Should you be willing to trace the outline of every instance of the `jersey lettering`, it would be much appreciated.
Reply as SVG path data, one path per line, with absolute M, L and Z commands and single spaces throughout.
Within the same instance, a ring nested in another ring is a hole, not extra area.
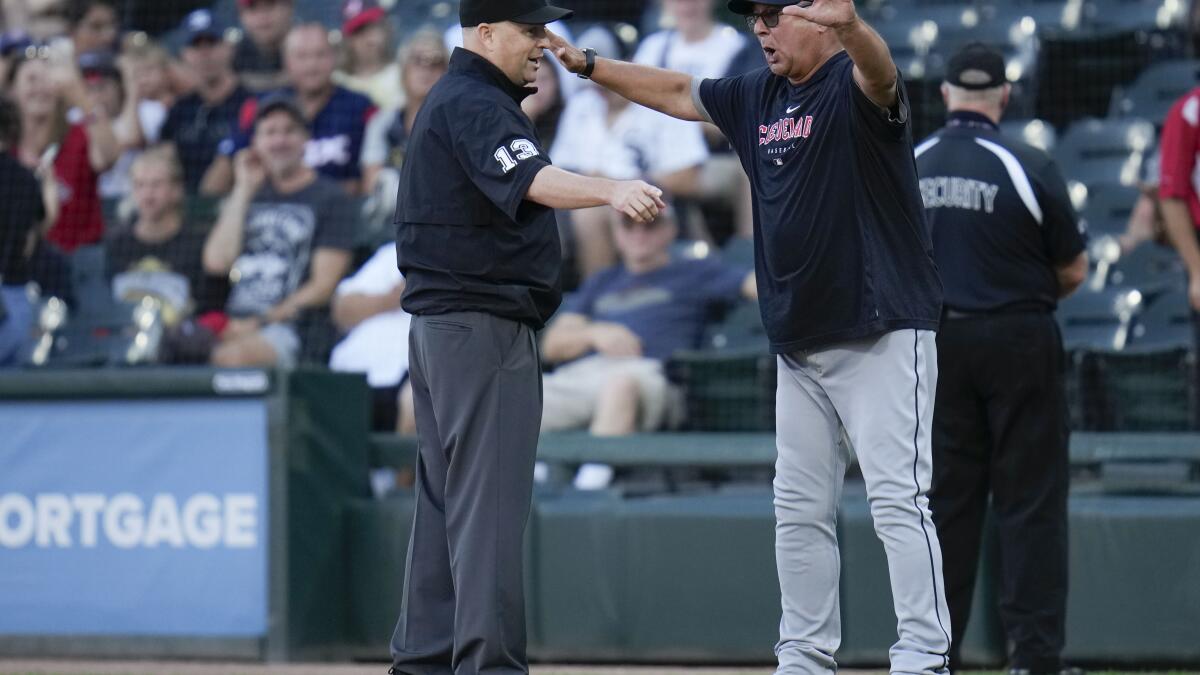
M 931 209 L 944 207 L 986 212 L 990 214 L 994 212 L 995 200 L 1000 186 L 977 180 L 958 177 L 937 176 L 919 179 L 920 187 L 925 209 Z
M 777 142 L 810 137 L 813 121 L 812 115 L 797 119 L 789 117 L 783 118 L 769 125 L 759 125 L 759 145 L 764 146 Z

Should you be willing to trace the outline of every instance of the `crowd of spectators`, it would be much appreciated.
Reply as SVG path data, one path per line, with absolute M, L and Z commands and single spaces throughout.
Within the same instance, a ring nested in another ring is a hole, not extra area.
M 408 134 L 427 94 L 446 70 L 461 34 L 448 18 L 422 25 L 401 24 L 396 8 L 367 0 L 346 0 L 337 26 L 305 21 L 292 0 L 236 0 L 236 20 L 226 23 L 218 6 L 193 10 L 168 32 L 151 37 L 111 0 L 11 0 L 4 3 L 4 33 L 0 40 L 0 367 L 27 365 L 40 302 L 58 296 L 85 314 L 71 268 L 79 251 L 100 248 L 111 297 L 117 304 L 153 299 L 166 327 L 156 361 L 238 367 L 323 362 L 338 370 L 364 372 L 376 394 L 376 426 L 412 430 L 412 413 L 405 390 L 408 317 L 399 306 L 405 282 L 397 270 L 391 223 Z M 674 208 L 649 227 L 614 220 L 603 208 L 559 216 L 568 262 L 563 281 L 574 292 L 543 336 L 546 364 L 559 370 L 547 378 L 545 429 L 588 429 L 597 434 L 618 434 L 668 427 L 679 420 L 678 399 L 662 367 L 675 351 L 698 348 L 706 323 L 730 305 L 755 299 L 753 276 L 714 257 L 690 259 L 677 241 L 701 242 L 710 252 L 751 237 L 749 183 L 724 137 L 712 125 L 682 122 L 627 102 L 567 73 L 549 56 L 538 72 L 537 93 L 523 102 L 555 164 L 582 173 L 618 179 L 642 178 L 668 190 Z M 717 21 L 717 0 L 662 0 L 647 9 L 659 28 L 640 36 L 632 25 L 604 23 L 549 27 L 606 56 L 679 70 L 702 78 L 735 75 L 763 65 L 762 51 L 745 31 Z M 1156 179 L 1149 175 L 1122 245 L 1164 237 L 1153 197 Z

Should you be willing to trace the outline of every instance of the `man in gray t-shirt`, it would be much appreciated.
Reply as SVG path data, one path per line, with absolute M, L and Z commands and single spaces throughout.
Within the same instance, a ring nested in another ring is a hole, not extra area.
M 213 365 L 225 367 L 294 365 L 301 345 L 294 322 L 302 311 L 325 308 L 349 264 L 353 234 L 349 199 L 335 183 L 320 177 L 302 162 L 309 133 L 303 114 L 289 98 L 264 100 L 256 117 L 252 144 L 235 159 L 235 185 L 204 248 L 204 265 L 207 273 L 230 276 L 232 285 L 226 309 L 230 319 L 211 358 Z

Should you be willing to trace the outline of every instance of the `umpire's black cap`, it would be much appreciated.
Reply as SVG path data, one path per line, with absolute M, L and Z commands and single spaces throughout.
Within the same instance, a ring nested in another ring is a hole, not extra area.
M 980 90 L 998 87 L 1006 83 L 1006 65 L 1003 57 L 998 51 L 979 42 L 973 42 L 966 45 L 951 57 L 948 63 L 946 75 L 946 83 L 969 90 Z
M 460 4 L 460 25 L 464 27 L 476 26 L 483 23 L 494 23 L 508 21 L 532 25 L 541 25 L 571 18 L 574 11 L 548 5 L 545 0 L 462 0 Z
M 729 0 L 727 5 L 729 10 L 735 14 L 746 15 L 753 13 L 755 4 L 778 6 L 798 5 L 805 6 L 811 5 L 811 0 Z

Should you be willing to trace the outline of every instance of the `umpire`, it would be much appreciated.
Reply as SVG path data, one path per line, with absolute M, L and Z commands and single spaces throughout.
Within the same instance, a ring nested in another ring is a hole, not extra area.
M 920 186 L 946 296 L 943 321 L 937 340 L 940 377 L 936 395 L 933 442 L 934 472 L 929 496 L 943 554 L 945 584 L 953 631 L 952 672 L 959 669 L 959 651 L 970 611 L 984 520 L 990 494 L 1001 556 L 999 608 L 1010 647 L 1010 672 L 1020 675 L 1061 672 L 1067 583 L 1068 434 L 1061 337 L 1053 315 L 1058 299 L 1071 294 L 1085 279 L 1088 267 L 1084 241 L 1059 170 L 1044 152 L 1002 136 L 996 127 L 1010 96 L 1003 56 L 975 42 L 952 57 L 942 90 L 949 112 L 947 125 L 916 148 Z
M 522 551 L 542 407 L 541 374 L 534 334 L 559 307 L 561 250 L 554 210 L 609 205 L 639 222 L 651 222 L 663 206 L 660 190 L 640 181 L 619 182 L 579 176 L 552 167 L 519 103 L 529 94 L 549 43 L 544 24 L 571 16 L 570 11 L 545 5 L 545 0 L 463 0 L 459 8 L 465 48 L 454 51 L 447 74 L 435 85 L 416 118 L 401 178 L 397 215 L 398 261 L 407 283 L 401 305 L 412 315 L 409 355 L 419 446 L 416 470 L 416 501 L 401 611 L 392 641 L 393 673 L 415 675 L 527 674 Z

